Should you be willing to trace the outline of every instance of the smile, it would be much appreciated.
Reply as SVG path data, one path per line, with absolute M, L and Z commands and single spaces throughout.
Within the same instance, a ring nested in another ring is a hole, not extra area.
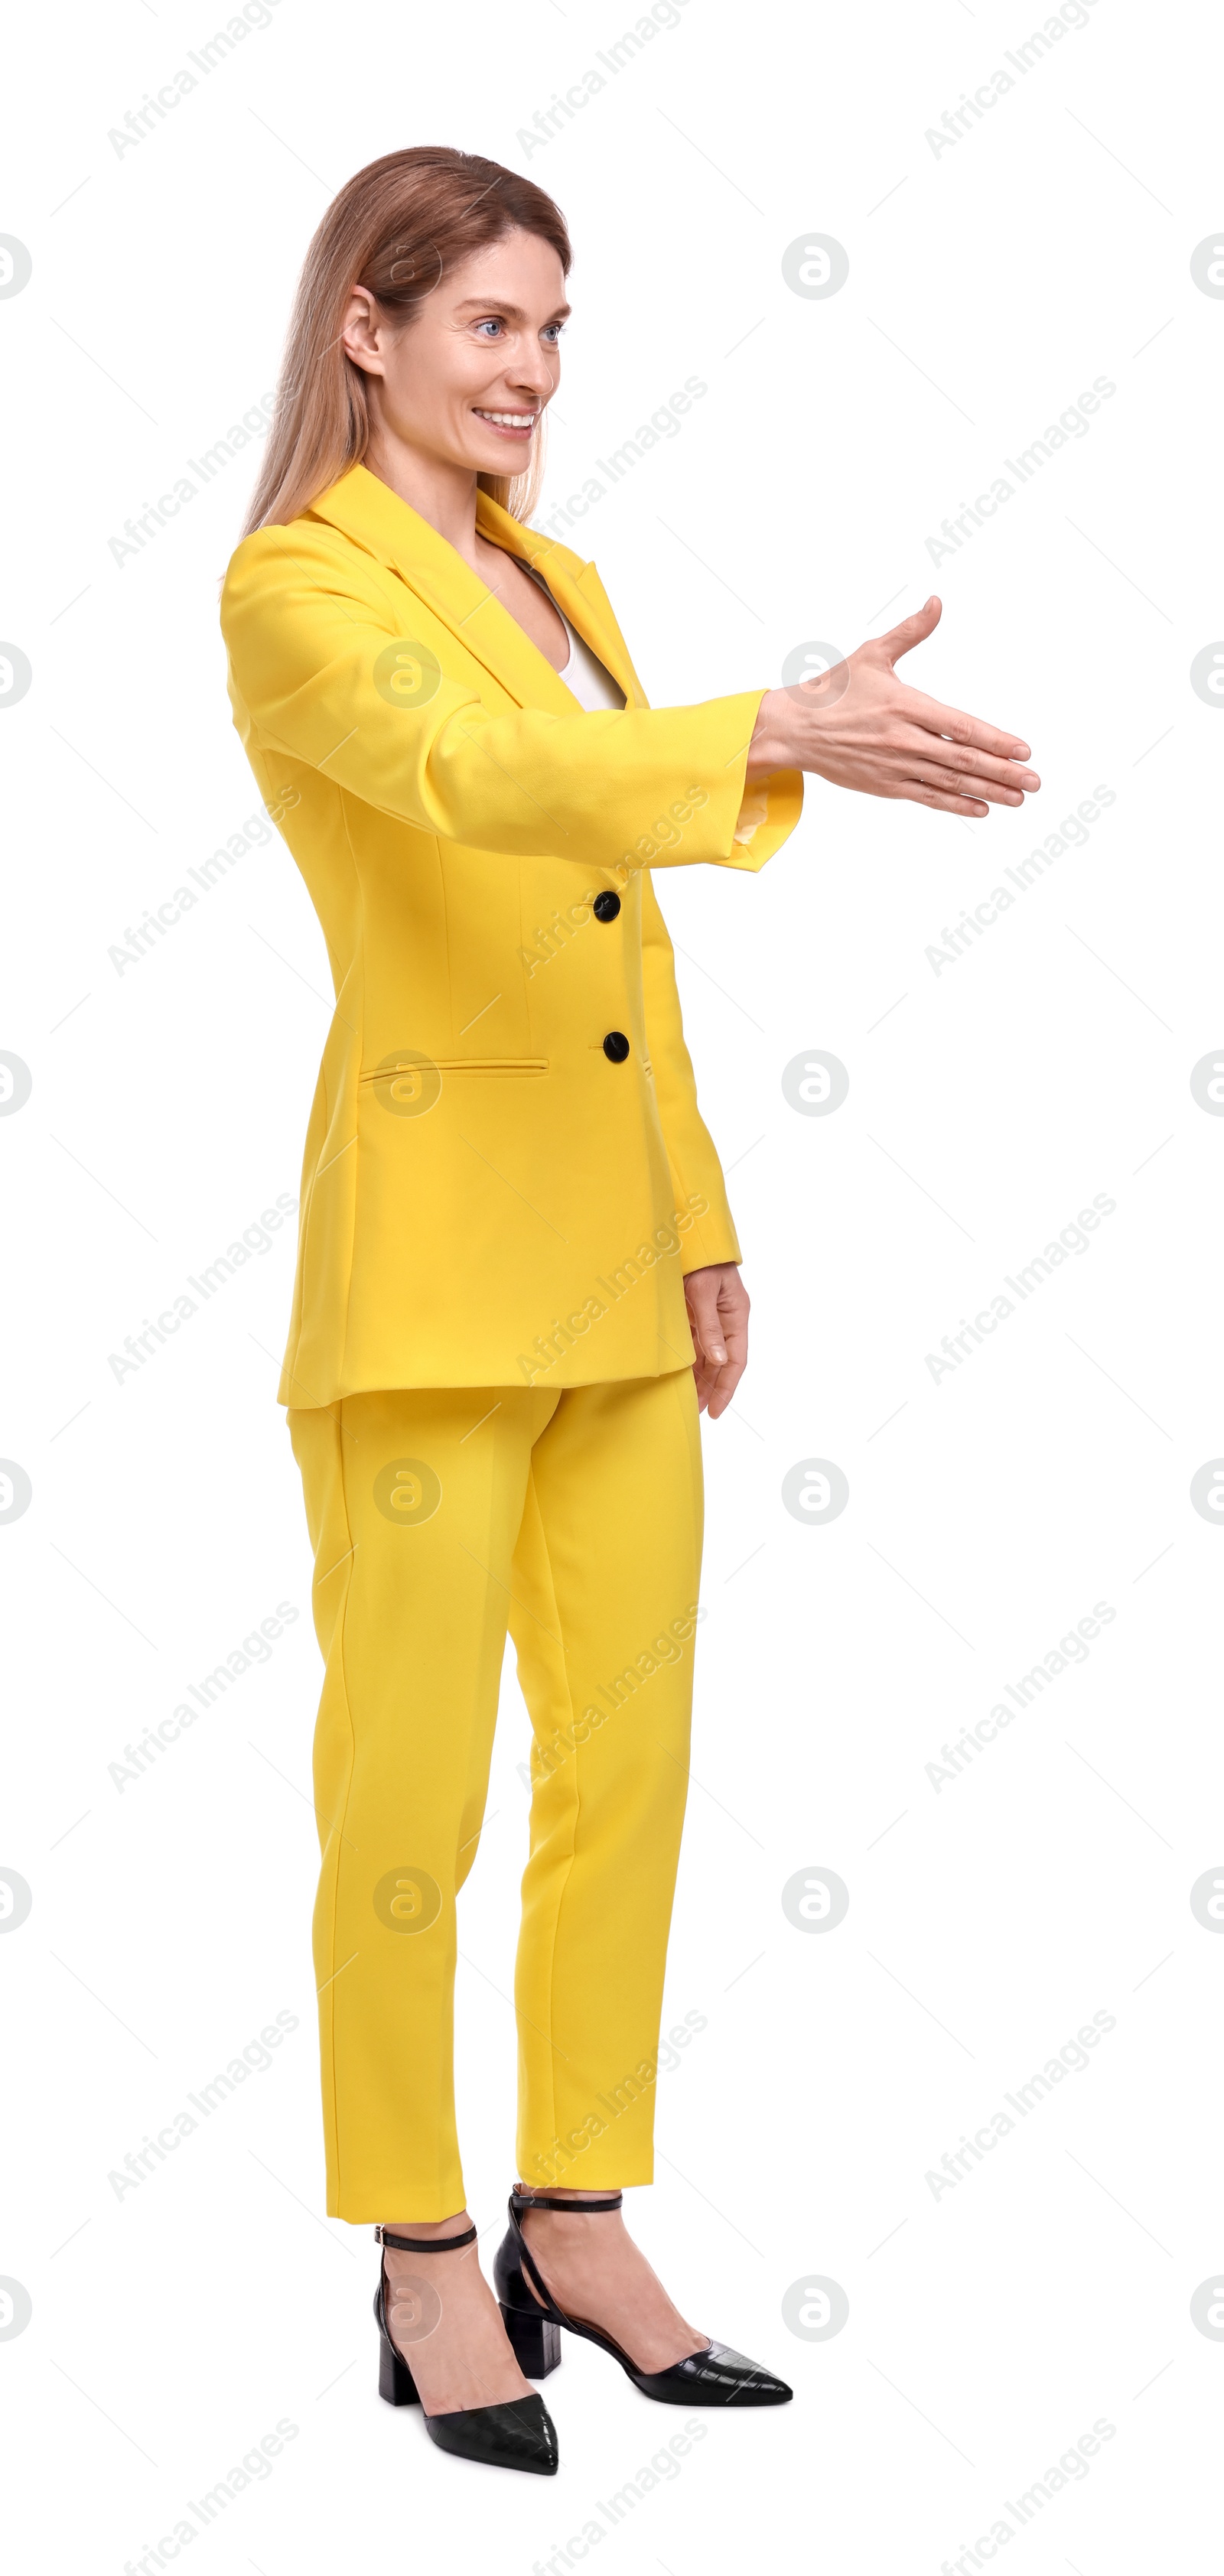
M 538 412 L 485 410 L 474 406 L 475 416 L 499 429 L 502 433 L 520 438 L 530 435 L 539 416 Z

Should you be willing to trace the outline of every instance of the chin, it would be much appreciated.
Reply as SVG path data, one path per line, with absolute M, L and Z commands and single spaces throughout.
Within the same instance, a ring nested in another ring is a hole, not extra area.
M 533 452 L 533 440 L 497 442 L 490 453 L 482 453 L 476 461 L 478 470 L 487 473 L 517 473 L 523 471 Z

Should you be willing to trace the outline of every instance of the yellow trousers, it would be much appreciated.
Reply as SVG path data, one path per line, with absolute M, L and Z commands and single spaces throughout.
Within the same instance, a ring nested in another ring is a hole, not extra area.
M 651 2181 L 653 2106 L 664 1966 L 685 1800 L 702 1519 L 701 1457 L 695 1388 L 689 1369 L 664 1376 L 550 1392 L 531 1387 L 371 1392 L 288 1414 L 315 1556 L 314 1617 L 326 1667 L 315 1740 L 314 1775 L 322 1864 L 314 1921 L 329 2212 L 350 2221 L 443 2219 L 465 2205 L 452 2093 L 456 1896 L 475 1860 L 486 1795 L 507 1624 L 532 1725 L 530 1835 L 515 1978 L 519 2077 L 517 2156 L 522 2178 L 612 2188 Z

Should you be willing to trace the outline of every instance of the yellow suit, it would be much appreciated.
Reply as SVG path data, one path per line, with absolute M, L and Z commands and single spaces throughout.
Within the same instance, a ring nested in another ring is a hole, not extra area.
M 681 1272 L 739 1256 L 716 1155 L 697 1108 L 668 943 L 648 869 L 707 862 L 757 870 L 794 828 L 803 800 L 799 773 L 780 772 L 757 801 L 768 810 L 746 841 L 734 839 L 760 689 L 681 709 L 650 710 L 595 570 L 479 495 L 478 526 L 487 539 L 540 568 L 566 615 L 627 693 L 625 712 L 585 713 L 523 629 L 441 535 L 360 465 L 289 526 L 260 529 L 236 548 L 221 599 L 234 717 L 263 795 L 304 876 L 327 940 L 337 999 L 308 1130 L 302 1186 L 298 1277 L 280 1400 L 309 1406 L 379 1387 L 601 1382 L 689 1365 Z M 619 915 L 604 923 L 590 909 L 601 889 L 620 894 Z M 603 1051 L 609 1034 L 629 1042 L 622 1062 Z
M 533 1725 L 531 1830 L 517 1971 L 520 2175 L 604 2187 L 649 2180 L 663 1971 L 685 1797 L 701 1535 L 700 1447 L 682 1274 L 739 1252 L 684 1042 L 670 946 L 649 869 L 704 862 L 759 869 L 798 819 L 802 779 L 782 772 L 745 800 L 743 771 L 761 690 L 686 708 L 650 711 L 596 573 L 480 495 L 477 522 L 487 539 L 540 569 L 564 613 L 626 692 L 624 712 L 588 713 L 487 586 L 422 518 L 359 465 L 289 526 L 258 530 L 235 551 L 221 602 L 234 716 L 264 798 L 301 868 L 327 938 L 337 1000 L 308 1127 L 293 1319 L 282 1384 L 315 1553 L 314 1614 L 327 1668 L 315 1739 L 315 1801 L 323 1856 L 314 1926 L 330 2212 L 351 2220 L 440 2220 L 464 2206 L 451 2078 L 457 1896 L 479 1841 L 507 1623 Z

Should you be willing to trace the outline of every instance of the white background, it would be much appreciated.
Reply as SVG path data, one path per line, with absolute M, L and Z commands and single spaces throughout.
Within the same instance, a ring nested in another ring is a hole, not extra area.
M 1 1045 L 30 1066 L 32 1097 L 0 1126 L 9 1219 L 2 1452 L 32 1479 L 31 1507 L 5 1528 L 5 1864 L 32 1886 L 30 1918 L 2 1941 L 7 2072 L 1 2270 L 28 2290 L 32 2322 L 0 2348 L 22 2566 L 121 2572 L 284 2417 L 298 2436 L 183 2555 L 212 2571 L 543 2564 L 684 2425 L 573 2340 L 547 2390 L 564 2457 L 551 2485 L 448 2462 L 376 2398 L 370 2234 L 325 2219 L 315 2057 L 309 1747 L 319 1680 L 299 1484 L 274 1393 L 291 1287 L 292 1225 L 122 1384 L 107 1359 L 297 1177 L 328 1000 L 324 943 L 275 836 L 122 975 L 107 951 L 259 806 L 226 703 L 216 598 L 255 468 L 247 451 L 121 568 L 107 540 L 273 386 L 295 273 L 328 197 L 362 163 L 407 142 L 453 142 L 528 170 L 563 206 L 577 249 L 542 519 L 692 373 L 709 392 L 566 538 L 597 561 L 654 704 L 771 685 L 802 640 L 853 645 L 940 591 L 945 621 L 907 675 L 1027 738 L 1045 783 L 1034 806 L 974 825 L 809 784 L 802 824 L 762 877 L 680 868 L 661 877 L 705 1111 L 725 1158 L 754 1300 L 755 1357 L 737 1406 L 704 1436 L 711 1494 L 693 1774 L 665 2016 L 707 2020 L 658 2100 L 659 2177 L 632 2222 L 690 2317 L 793 2379 L 792 2408 L 721 2416 L 590 2555 L 681 2576 L 756 2562 L 936 2576 L 1101 2418 L 1113 2436 L 1015 2532 L 1016 2565 L 1096 2576 L 1204 2562 L 1216 2531 L 1222 2346 L 1191 2322 L 1190 2298 L 1221 2258 L 1217 1989 L 1224 1946 L 1190 1911 L 1190 1887 L 1222 1860 L 1217 1529 L 1191 1507 L 1189 1480 L 1224 1438 L 1218 1368 L 1222 1124 L 1191 1097 L 1190 1069 L 1223 1041 L 1217 813 L 1222 714 L 1190 688 L 1191 658 L 1224 632 L 1215 504 L 1223 305 L 1192 282 L 1190 254 L 1218 222 L 1219 61 L 1208 13 L 1102 0 L 978 124 L 937 154 L 926 133 L 1044 20 L 1010 0 L 747 12 L 694 0 L 552 140 L 527 148 L 531 120 L 635 21 L 599 0 L 429 10 L 284 1 L 165 121 L 120 155 L 107 135 L 226 21 L 184 0 L 14 22 L 2 229 L 30 246 L 31 282 L 0 308 L 6 360 L 8 568 L 0 626 L 33 667 L 29 693 L 0 711 L 11 829 Z M 484 1843 L 461 1907 L 460 2106 L 470 2200 L 492 2251 L 512 2170 L 514 2029 L 508 1994 L 525 1832 L 526 1717 L 508 1671 Z M 122 2199 L 107 2177 L 280 2010 L 299 2021 L 272 2063 Z M 284 1600 L 299 1619 L 205 1719 L 121 1790 L 107 1767 Z M 1117 1615 L 1078 1662 L 949 1784 L 925 1767 L 1101 1600 Z M 1102 782 L 1117 801 L 964 955 L 937 975 L 925 951 Z M 936 1382 L 924 1361 L 1099 1193 L 1116 1209 L 971 1357 Z M 1101 374 L 1117 392 L 937 569 L 925 542 Z M 988 2156 L 938 2198 L 925 2178 L 1098 2011 L 1117 2025 Z M 782 254 L 808 228 L 846 245 L 849 281 L 828 301 L 789 291 Z M 781 1479 L 809 1456 L 842 1466 L 850 1504 L 824 1528 L 786 1514 Z M 783 1098 L 782 1068 L 816 1046 L 849 1068 L 845 1106 L 805 1118 Z M 851 1890 L 841 1926 L 812 1938 L 782 1912 L 784 1883 L 823 1866 Z M 848 2323 L 823 2342 L 790 2331 L 783 2295 L 819 2275 L 846 2291 Z

